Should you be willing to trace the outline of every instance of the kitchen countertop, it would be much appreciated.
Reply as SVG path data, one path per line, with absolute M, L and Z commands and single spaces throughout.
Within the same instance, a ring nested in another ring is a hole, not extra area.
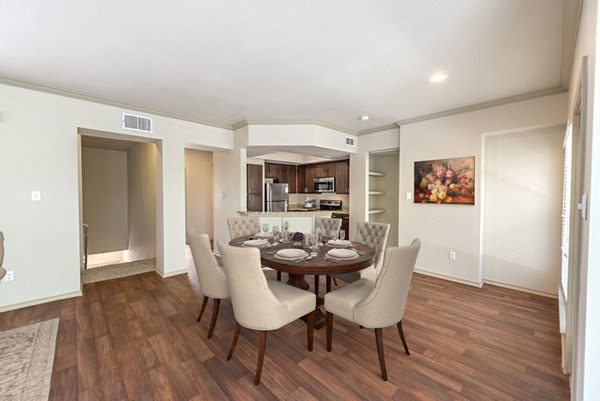
M 323 210 L 315 209 L 316 210 L 311 210 L 280 212 L 268 212 L 246 211 L 238 211 L 237 213 L 242 216 L 256 216 L 275 217 L 292 216 L 303 217 L 326 216 L 330 216 L 332 213 L 332 211 Z
M 249 211 L 238 211 L 237 213 L 242 216 L 270 216 L 274 217 L 283 216 L 329 216 L 334 213 L 337 214 L 344 214 L 348 215 L 349 213 L 348 209 L 338 210 L 321 210 L 317 208 L 311 209 L 298 208 L 294 209 L 289 209 L 288 212 L 271 212 Z

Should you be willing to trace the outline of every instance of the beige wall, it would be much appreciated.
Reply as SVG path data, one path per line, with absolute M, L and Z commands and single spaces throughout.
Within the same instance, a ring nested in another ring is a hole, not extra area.
M 485 136 L 484 141 L 484 156 L 483 199 L 482 253 L 483 275 L 485 280 L 556 295 L 560 272 L 561 253 L 560 249 L 563 173 L 563 153 L 562 146 L 565 126 L 545 128 Z
M 121 119 L 124 108 L 0 84 L 0 102 L 4 118 L 0 128 L 0 171 L 10 171 L 10 174 L 0 174 L 0 220 L 7 244 L 5 264 L 15 271 L 15 281 L 3 284 L 0 293 L 0 311 L 77 295 L 81 290 L 80 278 L 81 256 L 80 178 L 78 136 L 78 129 L 102 131 L 104 136 L 120 139 L 124 138 L 141 142 L 159 141 L 160 145 L 157 172 L 157 268 L 159 273 L 166 276 L 185 272 L 185 209 L 184 148 L 194 146 L 225 152 L 233 147 L 233 136 L 231 130 L 145 113 L 134 113 L 153 117 L 154 129 L 152 133 L 142 133 L 123 129 Z M 42 202 L 31 202 L 32 190 L 41 190 Z
M 127 200 L 128 196 L 127 163 L 127 153 L 123 151 L 110 150 L 91 148 L 82 148 L 82 164 L 83 220 L 88 226 L 88 254 L 104 253 L 128 249 L 128 213 Z
M 138 143 L 128 150 L 128 178 L 129 242 L 129 249 L 124 255 L 124 261 L 131 261 L 148 259 L 156 257 L 156 216 L 157 172 L 156 168 L 157 158 L 157 152 L 156 145 L 152 143 Z
M 202 233 L 206 233 L 211 238 L 213 238 L 213 179 L 212 152 L 203 151 L 191 149 L 185 149 L 186 206 L 186 230 L 193 228 Z
M 552 126 L 566 123 L 567 94 L 564 93 L 442 118 L 433 119 L 404 126 L 400 128 L 400 193 L 413 192 L 414 161 L 418 161 L 470 156 L 476 156 L 476 194 L 475 205 L 447 205 L 419 204 L 400 196 L 399 203 L 399 243 L 409 243 L 414 238 L 421 238 L 422 245 L 416 266 L 417 270 L 477 285 L 482 282 L 480 257 L 481 253 L 481 216 L 482 134 L 536 127 Z M 456 260 L 449 260 L 448 253 L 451 249 L 456 252 Z

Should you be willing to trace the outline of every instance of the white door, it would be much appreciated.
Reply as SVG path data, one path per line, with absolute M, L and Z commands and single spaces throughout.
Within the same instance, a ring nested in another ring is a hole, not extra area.
M 483 247 L 482 252 L 483 278 L 487 281 L 550 294 L 556 294 L 559 280 L 561 255 L 561 223 L 563 171 L 563 148 L 564 126 L 485 136 L 484 141 Z

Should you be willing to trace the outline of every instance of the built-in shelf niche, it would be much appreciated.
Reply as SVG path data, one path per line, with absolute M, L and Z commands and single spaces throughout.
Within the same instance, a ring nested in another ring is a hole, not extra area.
M 380 214 L 385 213 L 385 209 L 371 209 L 367 212 L 371 215 L 376 214 Z
M 384 177 L 385 175 L 385 173 L 376 171 L 369 171 L 369 176 L 378 177 Z
M 386 191 L 378 190 L 370 190 L 369 193 L 369 195 L 385 195 L 386 193 Z

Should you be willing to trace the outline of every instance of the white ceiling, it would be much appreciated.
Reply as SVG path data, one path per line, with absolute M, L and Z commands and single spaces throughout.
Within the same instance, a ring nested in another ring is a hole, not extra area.
M 192 0 L 168 1 L 128 0 L 119 2 L 58 0 L 48 1 L 5 0 L 0 15 L 0 78 L 7 82 L 19 81 L 129 105 L 136 108 L 227 126 L 243 121 L 318 121 L 358 133 L 406 119 L 529 92 L 558 87 L 561 83 L 561 63 L 563 55 L 563 0 L 380 0 L 367 2 L 356 0 L 301 1 L 261 0 Z M 447 82 L 431 84 L 428 77 L 439 69 L 449 73 Z M 357 121 L 362 113 L 372 116 L 368 122 Z

